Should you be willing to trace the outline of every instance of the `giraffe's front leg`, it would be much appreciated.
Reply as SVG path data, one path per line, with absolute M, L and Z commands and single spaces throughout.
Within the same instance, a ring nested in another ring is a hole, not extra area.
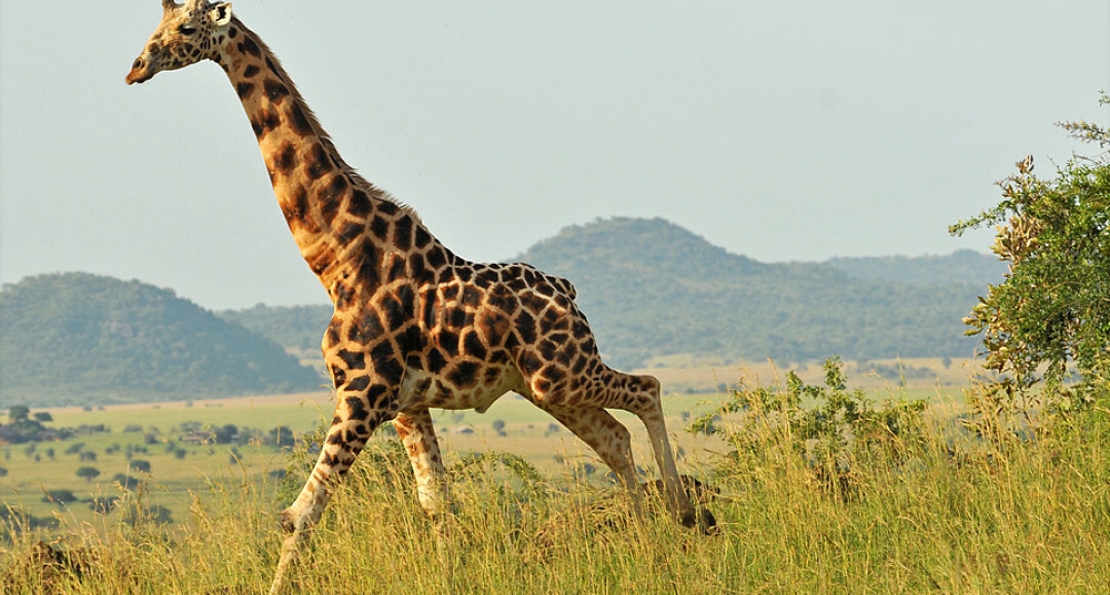
M 432 520 L 438 536 L 442 538 L 446 529 L 446 518 L 449 513 L 448 507 L 446 474 L 430 414 L 426 408 L 410 413 L 401 413 L 394 419 L 393 423 L 407 451 L 417 484 L 417 494 L 421 506 Z
M 281 524 L 286 534 L 270 593 L 276 595 L 283 591 L 287 572 L 309 540 L 313 529 L 319 521 L 326 507 L 333 489 L 347 472 L 378 425 L 394 416 L 395 412 L 384 404 L 396 401 L 385 397 L 396 394 L 396 390 L 371 381 L 373 375 L 367 360 L 360 353 L 357 359 L 348 351 L 340 351 L 343 356 L 326 358 L 336 389 L 337 405 L 329 428 L 324 438 L 318 458 L 300 493 L 291 506 L 282 512 Z M 379 399 L 372 404 L 369 399 L 371 393 L 378 395 Z

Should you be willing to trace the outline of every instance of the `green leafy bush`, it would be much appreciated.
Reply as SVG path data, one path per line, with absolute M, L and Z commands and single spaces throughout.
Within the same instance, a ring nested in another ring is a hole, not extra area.
M 852 497 L 860 476 L 857 469 L 877 460 L 883 465 L 904 461 L 908 454 L 918 451 L 924 440 L 922 416 L 927 404 L 922 400 L 890 400 L 877 407 L 861 389 L 848 389 L 842 361 L 836 356 L 824 362 L 825 377 L 823 385 L 807 385 L 793 370 L 787 373 L 785 386 L 750 385 L 743 379 L 731 391 L 726 401 L 716 409 L 695 420 L 689 428 L 691 432 L 722 436 L 734 449 L 727 455 L 734 460 L 762 458 L 775 451 L 775 445 L 783 446 L 806 465 L 819 480 L 844 498 Z
M 1038 407 L 1061 411 L 1092 404 L 1097 386 L 1110 386 L 1110 152 L 1110 130 L 1082 121 L 1059 124 L 1073 136 L 1098 145 L 1102 152 L 1094 156 L 1074 156 L 1048 180 L 1035 175 L 1032 155 L 1017 163 L 1017 173 L 1000 182 L 1002 200 L 997 206 L 950 228 L 955 234 L 984 225 L 997 224 L 998 233 L 992 251 L 1010 266 L 1004 282 L 991 288 L 964 320 L 970 335 L 981 335 L 986 354 L 985 367 L 997 375 L 979 390 L 980 409 Z M 1110 104 L 1110 95 L 1102 94 L 1101 104 Z

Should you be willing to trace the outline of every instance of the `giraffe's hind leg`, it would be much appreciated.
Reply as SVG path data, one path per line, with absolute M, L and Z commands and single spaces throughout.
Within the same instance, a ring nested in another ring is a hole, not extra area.
M 627 387 L 627 401 L 614 406 L 634 413 L 642 422 L 648 433 L 657 465 L 660 471 L 667 508 L 681 524 L 687 527 L 696 527 L 703 532 L 712 532 L 716 524 L 714 517 L 708 510 L 695 510 L 679 475 L 667 433 L 662 407 L 659 381 L 651 376 L 635 376 L 612 371 L 618 380 L 616 384 Z
M 627 428 L 601 407 L 578 409 L 557 409 L 543 408 L 551 415 L 594 450 L 603 461 L 609 466 L 623 486 L 636 498 L 639 494 L 635 474 L 634 461 L 631 449 L 630 433 Z
M 548 402 L 545 407 L 553 410 L 562 409 L 568 417 L 581 416 L 581 412 L 597 408 L 621 409 L 633 413 L 645 424 L 662 480 L 666 506 L 679 523 L 688 527 L 696 527 L 709 533 L 715 524 L 712 514 L 707 510 L 699 511 L 695 510 L 681 481 L 669 442 L 662 409 L 659 382 L 654 377 L 628 375 L 601 365 L 589 377 L 567 385 L 567 390 L 543 394 L 533 381 L 532 389 L 539 403 Z M 613 418 L 612 423 L 620 426 L 620 430 L 626 436 L 628 431 Z

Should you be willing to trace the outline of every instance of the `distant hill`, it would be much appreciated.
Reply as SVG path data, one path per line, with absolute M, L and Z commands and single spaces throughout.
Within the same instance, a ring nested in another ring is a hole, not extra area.
M 987 282 L 928 285 L 853 277 L 829 263 L 762 263 L 729 252 L 678 226 L 661 219 L 616 218 L 568 228 L 529 249 L 518 258 L 573 281 L 579 292 L 579 304 L 589 317 L 602 348 L 619 366 L 634 366 L 653 356 L 675 353 L 701 353 L 794 361 L 838 355 L 850 359 L 870 359 L 887 357 L 966 356 L 972 354 L 976 340 L 964 336 L 961 318 L 971 309 Z
M 578 303 L 589 318 L 603 351 L 618 367 L 637 367 L 653 356 L 682 353 L 740 356 L 750 359 L 775 358 L 781 362 L 824 358 L 835 353 L 847 359 L 972 355 L 976 339 L 965 337 L 961 321 L 998 271 L 973 252 L 958 252 L 948 257 L 873 259 L 837 259 L 824 263 L 763 263 L 729 252 L 676 225 L 660 219 L 615 218 L 566 228 L 554 237 L 540 242 L 516 258 L 572 280 L 578 291 Z M 259 305 L 247 310 L 223 312 L 224 316 L 271 337 L 288 348 L 315 353 L 332 312 L 329 306 L 274 308 Z
M 82 273 L 65 273 L 30 277 L 0 290 L 0 409 L 15 404 L 37 406 L 159 400 L 240 394 L 286 392 L 315 389 L 322 383 L 318 373 L 301 365 L 272 340 L 226 320 L 166 290 L 142 283 Z
M 970 284 L 985 288 L 987 283 L 998 284 L 1002 282 L 1007 265 L 995 256 L 964 249 L 947 256 L 932 256 L 908 257 L 904 256 L 833 258 L 826 263 L 856 279 L 893 281 L 915 285 L 939 285 Z

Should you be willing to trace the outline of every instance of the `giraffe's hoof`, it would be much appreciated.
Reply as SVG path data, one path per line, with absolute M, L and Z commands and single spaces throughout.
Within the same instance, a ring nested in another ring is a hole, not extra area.
M 697 512 L 697 517 L 696 524 L 698 531 L 704 534 L 709 535 L 718 533 L 719 531 L 715 517 L 711 511 L 705 508 L 700 508 Z
M 681 517 L 679 521 L 681 525 L 687 528 L 698 530 L 701 534 L 714 534 L 718 532 L 716 520 L 712 512 L 705 508 L 701 508 L 684 513 Z

